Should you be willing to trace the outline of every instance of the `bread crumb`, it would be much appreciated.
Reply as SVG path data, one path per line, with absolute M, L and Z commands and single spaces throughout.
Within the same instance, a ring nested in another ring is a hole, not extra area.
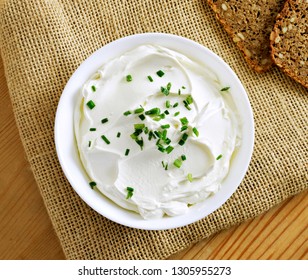
M 279 43 L 281 39 L 278 35 L 275 39 L 275 43 Z
M 288 26 L 288 30 L 292 30 L 293 26 L 294 25 L 290 24 Z
M 244 52 L 247 57 L 251 57 L 252 54 L 251 53 L 248 49 L 244 49 Z
M 278 57 L 282 59 L 284 57 L 282 53 L 280 53 L 279 52 Z
M 238 34 L 237 32 L 237 35 L 240 39 L 245 40 L 245 38 L 243 34 L 239 32 Z
M 305 65 L 305 62 L 304 61 L 300 61 L 301 66 L 302 65 Z
M 224 11 L 227 11 L 228 8 L 226 4 L 223 3 L 221 6 Z
M 282 30 L 283 33 L 285 33 L 289 30 L 288 29 L 287 27 L 283 27 Z

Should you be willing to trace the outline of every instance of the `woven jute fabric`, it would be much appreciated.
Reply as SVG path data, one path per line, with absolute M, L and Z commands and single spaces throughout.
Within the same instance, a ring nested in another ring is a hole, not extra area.
M 285 75 L 276 67 L 264 74 L 257 74 L 251 70 L 236 47 L 216 20 L 214 15 L 204 0 L 152 0 L 112 0 L 73 1 L 61 0 L 7 0 L 1 10 L 1 50 L 9 91 L 20 136 L 39 188 L 54 227 L 68 259 L 163 259 L 196 242 L 226 228 L 257 216 L 283 200 L 307 188 L 307 119 L 308 97 L 307 90 Z M 192 39 L 207 47 L 222 57 L 237 74 L 247 91 L 254 112 L 255 126 L 255 145 L 253 157 L 248 172 L 238 190 L 221 208 L 202 220 L 182 228 L 160 231 L 149 231 L 133 229 L 114 223 L 98 214 L 85 204 L 74 191 L 63 174 L 56 155 L 54 140 L 54 123 L 57 104 L 67 81 L 83 60 L 96 50 L 107 43 L 124 36 L 145 32 L 156 32 L 171 33 Z

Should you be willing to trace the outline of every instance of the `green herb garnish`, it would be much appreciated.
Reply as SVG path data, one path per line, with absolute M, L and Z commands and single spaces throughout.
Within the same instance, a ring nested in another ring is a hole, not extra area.
M 153 108 L 147 111 L 145 111 L 145 115 L 159 115 L 160 113 L 160 109 L 158 108 Z
M 130 149 L 126 149 L 125 154 L 125 156 L 129 156 L 128 155 L 130 151 Z
M 184 154 L 182 155 L 181 156 L 182 161 L 185 161 L 186 160 L 186 156 Z
M 223 88 L 219 91 L 228 91 L 230 88 L 230 86 L 228 86 Z
M 194 134 L 198 137 L 199 136 L 199 132 L 195 126 L 192 130 Z
M 105 118 L 101 120 L 102 125 L 103 124 L 107 122 L 108 122 L 108 118 Z
M 171 153 L 174 148 L 175 147 L 169 146 L 167 147 L 165 148 L 167 149 L 165 149 L 168 154 Z
M 133 113 L 130 112 L 132 111 L 127 111 L 123 113 L 126 117 L 127 116 Z
M 144 110 L 144 108 L 138 108 L 134 110 L 134 113 L 137 114 L 142 113 Z
M 217 160 L 221 159 L 222 158 L 222 154 L 221 154 L 217 156 L 216 159 Z
M 106 144 L 110 144 L 110 142 L 106 136 L 104 135 L 101 136 L 101 137 L 104 141 Z
M 86 104 L 91 110 L 95 107 L 95 103 L 91 100 L 86 103 Z
M 175 167 L 176 166 L 178 168 L 180 168 L 182 164 L 182 161 L 180 159 L 176 159 L 173 163 Z
M 180 119 L 180 120 L 182 124 L 183 125 L 187 125 L 189 122 L 187 118 L 185 117 L 181 118 Z
M 133 196 L 134 188 L 130 187 L 127 187 L 126 190 L 127 190 L 127 194 L 126 199 L 128 199 L 132 197 Z
M 96 128 L 91 128 L 88 130 L 92 131 L 96 131 Z
M 177 116 L 181 113 L 179 111 L 175 113 L 174 116 Z
M 170 124 L 164 124 L 166 125 L 161 125 L 162 130 L 163 129 L 167 129 L 170 128 Z
M 126 76 L 126 80 L 127 82 L 131 82 L 132 80 L 132 76 L 130 74 Z
M 153 78 L 149 75 L 148 77 L 147 75 L 148 80 L 151 82 L 153 82 Z
M 189 182 L 192 182 L 193 180 L 192 174 L 190 173 L 188 173 L 187 178 Z
M 89 184 L 92 189 L 97 185 L 96 182 L 92 181 L 90 182 L 89 183 Z
M 121 134 L 121 132 L 118 132 L 117 134 L 117 138 L 120 138 Z
M 96 87 L 93 85 L 92 84 L 91 88 L 94 93 L 96 91 Z
M 162 77 L 165 73 L 161 70 L 157 71 L 156 74 L 160 77 Z
M 144 118 L 146 117 L 142 114 L 138 116 L 140 117 L 139 118 L 142 120 L 146 119 Z

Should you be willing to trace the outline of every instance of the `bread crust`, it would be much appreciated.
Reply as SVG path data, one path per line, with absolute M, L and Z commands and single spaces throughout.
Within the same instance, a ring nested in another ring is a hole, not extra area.
M 276 19 L 276 22 L 270 36 L 271 57 L 273 61 L 282 71 L 308 89 L 308 0 L 287 0 L 282 10 L 278 15 Z
M 270 69 L 273 63 L 271 58 L 269 38 L 274 25 L 276 16 L 283 6 L 285 0 L 269 0 L 265 1 L 259 0 L 207 0 L 207 2 L 214 12 L 217 19 L 222 25 L 233 41 L 242 53 L 249 66 L 257 72 L 261 73 Z

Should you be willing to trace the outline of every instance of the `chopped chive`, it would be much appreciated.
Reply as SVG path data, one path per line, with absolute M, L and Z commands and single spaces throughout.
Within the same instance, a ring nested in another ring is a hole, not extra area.
M 161 128 L 164 129 L 170 128 L 170 124 L 164 124 L 166 125 L 161 125 Z
M 144 108 L 138 108 L 134 110 L 134 113 L 137 114 L 142 113 L 144 110 Z
M 142 120 L 146 119 L 144 118 L 146 117 L 142 114 L 138 116 L 140 117 L 139 118 Z
M 168 163 L 166 163 L 165 168 L 165 170 L 168 170 Z
M 91 128 L 88 130 L 92 131 L 96 131 L 96 128 Z
M 102 125 L 103 124 L 107 122 L 108 122 L 108 118 L 105 118 L 101 120 Z
M 198 137 L 199 136 L 199 132 L 195 126 L 192 130 L 194 134 Z
M 140 130 L 144 129 L 145 125 L 146 124 L 141 123 L 143 124 L 134 124 L 135 131 L 136 130 Z
M 228 86 L 223 88 L 219 91 L 227 91 L 231 88 Z
M 180 113 L 178 110 L 174 115 L 174 116 L 178 116 Z
M 153 82 L 153 78 L 149 75 L 148 77 L 147 75 L 148 80 L 151 82 Z
M 91 100 L 90 100 L 86 103 L 87 105 L 91 110 L 95 107 L 95 103 Z
M 193 180 L 192 174 L 190 173 L 188 173 L 187 178 L 189 182 L 192 182 Z
M 188 136 L 189 135 L 185 133 L 182 135 L 182 138 L 185 142 L 187 140 Z
M 141 139 L 137 139 L 136 142 L 140 147 L 142 151 L 143 150 L 144 142 L 142 136 Z
M 181 156 L 182 161 L 185 161 L 186 159 L 186 157 L 183 153 Z
M 173 108 L 176 108 L 177 107 L 179 103 L 177 101 L 173 106 Z
M 168 96 L 166 95 L 169 95 L 169 91 L 168 88 L 164 87 L 161 87 L 161 91 L 164 95 Z
M 156 74 L 160 77 L 162 77 L 165 73 L 161 70 L 157 71 Z
M 179 88 L 178 93 L 178 95 L 181 95 L 181 90 Z
M 170 90 L 172 85 L 169 81 L 166 87 L 168 90 L 169 92 Z
M 144 133 L 147 134 L 149 133 L 149 131 L 148 127 L 145 127 L 144 129 Z
M 165 110 L 164 113 L 165 115 L 169 115 L 169 111 L 167 110 Z
M 175 147 L 169 146 L 167 147 L 165 148 L 167 149 L 165 149 L 168 154 L 171 153 L 174 148 Z
M 163 154 L 165 152 L 165 148 L 163 146 L 159 145 L 158 148 L 158 150 L 162 152 Z
M 96 182 L 92 181 L 90 182 L 89 183 L 89 184 L 92 189 L 97 185 Z
M 183 100 L 184 105 L 187 110 L 191 110 L 191 108 L 186 100 Z
M 187 104 L 189 104 L 189 105 L 193 103 L 193 99 L 191 95 L 189 95 L 186 99 Z
M 165 144 L 169 145 L 171 142 L 172 141 L 168 138 L 167 137 L 164 141 Z
M 91 145 L 91 141 L 88 142 L 88 147 L 92 146 Z
M 101 136 L 101 137 L 104 141 L 106 144 L 110 144 L 110 142 L 106 136 L 104 135 Z
M 165 168 L 165 164 L 163 160 L 161 163 L 162 163 L 163 168 Z
M 158 131 L 154 131 L 154 135 L 156 135 L 160 140 L 162 138 L 162 134 Z
M 187 118 L 185 117 L 181 118 L 180 119 L 180 120 L 182 124 L 183 125 L 187 125 L 189 122 Z
M 217 156 L 216 159 L 217 160 L 221 159 L 222 158 L 222 154 L 221 154 Z
M 154 135 L 153 131 L 149 131 L 148 141 L 149 140 L 150 142 L 152 138 L 156 136 Z
M 160 113 L 160 109 L 158 108 L 153 108 L 147 111 L 145 111 L 145 115 L 159 115 Z
M 126 190 L 127 190 L 127 194 L 126 199 L 128 199 L 132 197 L 133 196 L 134 188 L 130 187 L 127 187 Z
M 170 108 L 170 101 L 168 99 L 165 104 L 166 108 Z
M 132 111 L 127 111 L 123 113 L 126 117 L 127 116 L 133 113 L 130 112 Z
M 130 74 L 126 76 L 126 80 L 127 82 L 131 82 L 132 80 L 132 76 Z
M 162 132 L 162 140 L 165 140 L 167 137 L 167 131 L 165 128 Z
M 130 149 L 126 149 L 125 154 L 125 156 L 129 156 L 128 155 L 130 151 Z
M 120 138 L 121 134 L 121 132 L 118 132 L 117 134 L 117 138 Z
M 180 168 L 182 164 L 182 161 L 180 159 L 176 159 L 173 163 L 175 167 L 176 166 L 178 168 Z
M 188 134 L 184 133 L 182 136 L 182 137 L 179 142 L 179 145 L 183 146 L 185 143 L 188 137 Z
M 96 91 L 96 87 L 93 85 L 92 84 L 91 88 L 94 93 Z
M 187 130 L 188 126 L 186 125 L 185 125 L 181 127 L 181 132 L 185 130 Z
M 163 113 L 158 116 L 162 119 L 165 119 L 165 114 Z
M 184 86 L 182 86 L 182 89 L 186 89 L 186 87 Z
M 154 116 L 153 119 L 155 121 L 160 121 L 161 120 L 161 116 Z

